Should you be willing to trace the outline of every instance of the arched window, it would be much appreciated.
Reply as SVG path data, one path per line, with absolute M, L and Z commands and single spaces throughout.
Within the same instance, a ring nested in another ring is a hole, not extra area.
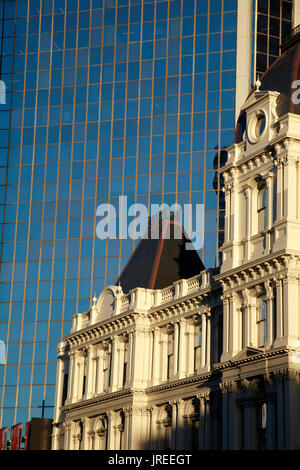
M 257 332 L 258 344 L 257 344 L 259 348 L 264 347 L 266 342 L 267 322 L 267 311 L 266 296 L 262 296 L 258 297 L 257 319 Z
M 258 195 L 257 205 L 258 221 L 258 231 L 260 232 L 266 229 L 267 227 L 267 191 L 266 186 L 262 186 L 259 190 Z

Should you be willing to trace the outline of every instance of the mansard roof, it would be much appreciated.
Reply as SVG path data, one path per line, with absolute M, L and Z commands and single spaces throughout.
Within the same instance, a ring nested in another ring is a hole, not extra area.
M 288 113 L 294 113 L 300 115 L 300 103 L 296 104 L 292 98 L 292 94 L 296 91 L 292 86 L 293 82 L 300 79 L 300 32 L 295 32 L 291 34 L 291 37 L 281 46 L 282 54 L 259 79 L 261 83 L 260 88 L 259 86 L 260 91 L 272 91 L 279 92 L 280 94 L 277 100 L 276 112 L 279 118 Z M 246 112 L 242 109 L 235 130 L 235 143 L 240 143 L 243 139 L 243 135 L 246 128 Z M 247 99 L 247 101 L 257 88 L 255 84 Z
M 156 239 L 150 238 L 151 234 L 151 224 L 149 224 L 148 233 L 148 238 L 142 238 L 130 258 L 127 264 L 118 278 L 115 285 L 120 285 L 124 293 L 128 293 L 131 290 L 140 287 L 150 289 L 162 289 L 170 285 L 177 280 L 190 278 L 198 274 L 205 269 L 205 268 L 195 248 L 191 245 L 192 249 L 186 249 L 186 244 L 191 242 L 186 235 L 182 226 L 179 222 L 171 219 L 166 219 L 159 223 L 159 235 Z M 170 236 L 167 235 L 169 230 Z M 181 234 L 180 238 L 177 237 Z

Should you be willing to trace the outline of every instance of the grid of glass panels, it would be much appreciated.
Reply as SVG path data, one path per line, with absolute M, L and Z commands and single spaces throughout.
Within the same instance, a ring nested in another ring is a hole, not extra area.
M 237 0 L 11 0 L 0 3 L 0 16 L 2 20 L 1 56 L 1 78 L 6 84 L 6 104 L 0 105 L 0 150 L 1 168 L 0 205 L 2 225 L 0 291 L 0 337 L 7 345 L 6 365 L 0 365 L 1 418 L 3 426 L 24 421 L 33 416 L 52 417 L 55 385 L 57 343 L 70 329 L 71 314 L 88 309 L 94 292 L 99 294 L 104 287 L 113 283 L 134 248 L 134 240 L 100 240 L 95 237 L 96 207 L 103 202 L 118 205 L 118 195 L 128 195 L 128 203 L 203 203 L 205 207 L 205 242 L 200 254 L 207 268 L 217 263 L 218 236 L 223 237 L 218 214 L 219 197 L 216 191 L 216 171 L 222 158 L 220 149 L 232 143 L 234 126 Z
M 292 28 L 292 14 L 293 0 L 259 0 L 254 3 L 253 26 L 253 33 L 252 37 L 253 47 L 253 69 L 254 71 L 253 82 L 255 82 L 257 75 L 263 74 L 277 58 L 280 54 L 280 46 L 285 40 Z

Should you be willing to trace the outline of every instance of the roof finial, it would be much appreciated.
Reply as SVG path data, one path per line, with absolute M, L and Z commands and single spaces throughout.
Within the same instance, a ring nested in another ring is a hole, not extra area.
M 255 82 L 256 90 L 254 91 L 258 92 L 260 91 L 261 81 L 259 79 L 259 75 L 257 75 L 257 81 Z
M 92 308 L 95 308 L 96 306 L 97 298 L 95 293 L 94 291 L 94 296 L 92 300 L 93 302 Z

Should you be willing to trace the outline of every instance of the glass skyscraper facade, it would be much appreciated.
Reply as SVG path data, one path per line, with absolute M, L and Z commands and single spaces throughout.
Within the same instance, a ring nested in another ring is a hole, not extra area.
M 114 282 L 134 249 L 135 240 L 99 240 L 96 236 L 96 209 L 100 203 L 109 203 L 118 208 L 118 197 L 126 194 L 129 203 L 142 203 L 149 207 L 153 203 L 205 204 L 204 247 L 199 253 L 206 267 L 218 265 L 218 248 L 223 239 L 222 200 L 217 192 L 216 170 L 222 162 L 222 149 L 233 142 L 235 119 L 238 0 L 2 0 L 0 4 L 1 34 L 1 79 L 6 89 L 6 101 L 0 104 L 0 204 L 1 218 L 0 339 L 6 346 L 5 364 L 0 364 L 0 382 L 1 424 L 9 426 L 16 422 L 25 422 L 31 417 L 52 417 L 56 375 L 56 349 L 58 341 L 70 331 L 72 314 L 88 309 L 93 295 Z
M 280 44 L 282 44 L 292 28 L 293 0 L 258 0 L 253 3 L 253 23 L 252 32 L 253 68 L 254 73 L 253 80 L 255 81 L 257 75 L 261 75 L 276 59 L 280 54 Z

